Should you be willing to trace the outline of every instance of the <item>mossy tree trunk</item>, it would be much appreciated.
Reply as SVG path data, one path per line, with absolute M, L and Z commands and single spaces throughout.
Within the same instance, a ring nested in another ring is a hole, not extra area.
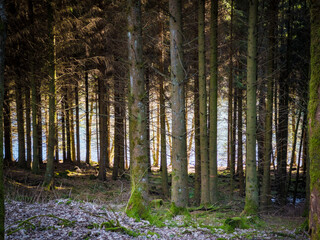
M 266 105 L 265 126 L 265 130 L 264 155 L 263 172 L 261 200 L 261 204 L 262 208 L 266 208 L 270 205 L 271 197 L 270 169 L 272 153 L 272 131 L 273 99 L 274 72 L 275 32 L 277 19 L 278 5 L 278 1 L 272 0 L 270 2 L 268 16 L 269 16 L 268 29 L 268 52 L 267 57 L 268 61 L 267 70 L 267 90 Z
M 181 0 L 169 0 L 169 4 L 170 20 L 169 24 L 170 28 L 170 49 L 171 71 L 172 95 L 171 99 L 172 107 L 172 182 L 172 191 L 171 200 L 174 205 L 178 207 L 186 207 L 188 203 L 188 179 L 187 160 L 186 137 L 185 103 L 185 96 L 184 85 L 185 77 L 183 62 L 183 42 L 182 19 L 182 5 Z
M 0 27 L 1 25 L 0 32 L 0 126 L 2 126 L 3 126 L 3 114 L 4 92 L 5 92 L 4 85 L 5 80 L 4 78 L 5 56 L 5 52 L 6 30 L 6 26 L 7 22 L 5 10 L 5 5 L 4 0 L 0 0 Z M 3 128 L 1 127 L 0 130 L 0 240 L 4 239 L 5 235 L 5 216 L 4 197 L 5 199 L 4 192 L 4 187 L 3 164 Z
M 53 184 L 54 162 L 54 151 L 56 142 L 55 138 L 56 134 L 55 130 L 56 110 L 56 91 L 55 82 L 56 78 L 55 59 L 55 47 L 54 24 L 54 20 L 53 13 L 54 9 L 53 2 L 49 1 L 47 4 L 48 10 L 48 28 L 49 50 L 48 56 L 49 58 L 49 129 L 48 150 L 47 148 L 48 153 L 48 157 L 46 166 L 46 170 L 43 185 L 48 187 Z
M 218 93 L 218 47 L 218 0 L 211 0 L 211 9 L 210 32 L 210 75 L 209 94 L 210 98 L 209 107 L 209 117 L 210 121 L 209 136 L 209 165 L 210 173 L 209 171 L 210 179 L 209 177 L 210 195 L 210 200 L 212 204 L 218 201 L 218 185 L 217 162 L 217 117 L 218 111 L 217 107 Z
M 319 153 L 320 143 L 320 97 L 319 93 L 320 89 L 320 31 L 319 33 L 320 25 L 320 2 L 316 0 L 310 0 L 311 29 L 311 74 L 309 92 L 309 104 L 308 108 L 309 130 L 309 139 L 310 175 L 310 204 L 309 225 L 309 229 L 311 233 L 311 239 L 315 240 L 320 238 L 320 167 L 320 157 Z
M 129 101 L 129 129 L 130 151 L 131 186 L 131 194 L 126 211 L 127 214 L 132 217 L 145 219 L 149 217 L 148 204 L 148 157 L 147 126 L 147 115 L 145 103 L 146 94 L 144 72 L 144 66 L 142 54 L 142 37 L 141 14 L 141 0 L 128 0 L 128 44 L 130 81 L 129 84 L 130 88 Z
M 246 165 L 246 192 L 244 212 L 243 213 L 247 215 L 256 215 L 258 212 L 259 201 L 258 196 L 258 184 L 257 180 L 256 159 L 256 116 L 257 118 L 256 109 L 256 79 L 257 63 L 256 59 L 257 53 L 257 20 L 258 4 L 258 0 L 249 0 L 249 13 L 248 44 L 247 67 L 247 142 Z
M 204 34 L 205 26 L 205 0 L 198 0 L 198 65 L 199 71 L 198 75 L 199 79 L 199 88 L 200 124 L 200 143 L 201 165 L 201 204 L 207 205 L 206 204 L 210 203 L 209 180 L 209 167 L 208 148 L 207 119 L 207 105 L 206 74 L 205 67 L 206 69 L 205 56 L 205 32 Z

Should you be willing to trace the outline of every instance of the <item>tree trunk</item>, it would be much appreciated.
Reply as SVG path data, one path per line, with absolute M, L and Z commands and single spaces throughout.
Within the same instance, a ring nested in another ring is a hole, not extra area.
M 19 77 L 15 80 L 16 92 L 16 106 L 17 116 L 18 136 L 18 146 L 19 150 L 18 155 L 18 163 L 19 167 L 24 168 L 26 167 L 25 147 L 25 141 L 24 122 L 23 105 L 22 94 L 22 90 L 21 77 L 17 76 Z
M 148 204 L 148 167 L 149 163 L 148 159 L 148 155 L 147 128 L 146 94 L 147 94 L 145 87 L 144 68 L 142 54 L 142 36 L 141 13 L 141 0 L 128 0 L 128 50 L 129 56 L 128 56 L 130 65 L 129 69 L 130 75 L 129 114 L 129 128 L 130 150 L 131 185 L 131 195 L 126 210 L 127 214 L 132 217 L 145 219 L 149 217 Z
M 246 171 L 246 196 L 245 201 L 244 214 L 249 215 L 256 215 L 258 212 L 259 201 L 258 196 L 258 184 L 257 180 L 256 159 L 256 116 L 257 118 L 256 109 L 256 78 L 257 64 L 256 60 L 257 52 L 257 20 L 258 4 L 258 0 L 251 0 L 249 3 L 249 12 L 248 45 L 247 68 L 247 136 Z
M 209 170 L 208 147 L 207 122 L 207 103 L 206 82 L 206 78 L 205 65 L 206 67 L 205 58 L 205 36 L 204 32 L 205 28 L 205 0 L 198 0 L 198 53 L 199 75 L 199 91 L 200 121 L 200 142 L 201 164 L 201 204 L 205 205 L 210 203 L 209 180 Z
M 2 126 L 3 126 L 3 112 L 4 94 L 5 90 L 4 81 L 5 54 L 6 29 L 7 23 L 6 15 L 5 11 L 4 0 L 0 0 L 0 23 L 2 27 L 1 26 L 0 33 L 0 126 Z M 3 240 L 5 236 L 5 215 L 4 198 L 5 200 L 4 192 L 4 188 L 3 161 L 3 128 L 1 127 L 0 130 L 0 239 Z
M 279 168 L 278 166 L 279 200 L 283 206 L 286 202 L 286 196 L 287 160 L 288 135 L 288 121 L 289 113 L 288 115 L 289 87 L 289 78 L 291 63 L 290 64 L 291 58 L 291 0 L 288 3 L 287 18 L 288 16 L 286 30 L 287 28 L 287 39 L 286 46 L 287 44 L 286 55 L 286 67 L 282 71 L 280 75 L 279 88 L 279 125 L 278 129 L 279 133 L 279 141 L 278 158 L 278 162 Z
M 228 92 L 228 142 L 227 146 L 228 152 L 227 165 L 227 169 L 230 169 L 231 181 L 231 187 L 233 184 L 234 167 L 233 169 L 232 165 L 234 165 L 234 159 L 232 159 L 233 155 L 232 150 L 233 141 L 233 137 L 232 132 L 233 134 L 233 129 L 232 122 L 233 124 L 232 118 L 233 108 L 232 104 L 233 88 L 233 17 L 234 9 L 233 11 L 234 5 L 234 0 L 231 0 L 231 10 L 230 31 L 230 48 L 229 71 Z
M 37 119 L 38 125 L 38 145 L 39 151 L 38 149 L 39 157 L 39 164 L 43 164 L 43 148 L 42 143 L 43 145 L 42 127 L 42 116 L 41 93 L 40 88 L 41 90 L 41 85 L 40 87 L 41 81 L 37 81 L 38 86 L 37 89 L 37 113 L 38 121 Z
M 183 42 L 182 19 L 182 9 L 181 0 L 169 0 L 170 24 L 170 48 L 171 70 L 172 93 L 171 97 L 172 105 L 172 147 L 172 172 L 172 194 L 171 201 L 175 206 L 185 208 L 188 203 L 188 175 L 187 162 L 186 139 L 185 107 L 185 101 L 184 84 L 185 76 L 183 62 Z
M 56 141 L 55 140 L 55 129 L 56 107 L 56 96 L 55 81 L 56 77 L 55 64 L 55 41 L 54 30 L 53 23 L 54 25 L 53 14 L 54 8 L 53 10 L 52 1 L 48 1 L 48 19 L 49 41 L 49 98 L 49 129 L 48 150 L 47 148 L 48 153 L 48 157 L 46 166 L 46 170 L 44 180 L 44 186 L 49 187 L 53 184 L 54 162 L 54 150 Z
M 68 99 L 70 102 L 69 108 L 70 112 L 70 134 L 71 152 L 71 158 L 72 162 L 75 162 L 76 160 L 75 144 L 74 129 L 74 114 L 72 100 L 72 95 L 70 91 L 70 97 L 69 95 Z
M 217 119 L 218 111 L 217 107 L 218 93 L 218 46 L 218 0 L 211 0 L 211 9 L 210 32 L 210 85 L 209 94 L 210 98 L 209 107 L 209 117 L 210 121 L 209 136 L 209 170 L 210 179 L 209 177 L 210 195 L 210 199 L 211 203 L 216 203 L 218 200 L 218 185 L 217 162 Z
M 294 163 L 295 154 L 296 150 L 296 145 L 298 132 L 300 120 L 302 111 L 300 109 L 295 131 L 294 132 L 293 142 L 292 144 L 293 148 L 292 152 L 290 165 L 288 177 L 286 193 L 286 197 L 287 197 L 290 190 L 291 182 L 292 171 Z
M 11 100 L 9 94 L 8 85 L 6 81 L 4 84 L 4 107 L 3 111 L 4 111 L 3 115 L 4 133 L 5 153 L 4 161 L 4 165 L 9 165 L 14 161 L 12 147 L 12 136 L 11 117 L 11 109 L 10 104 Z
M 25 89 L 25 95 L 26 113 L 26 131 L 27 153 L 27 168 L 30 169 L 31 169 L 31 163 L 32 159 L 31 150 L 32 150 L 31 143 L 31 118 L 30 95 L 30 90 L 29 86 L 26 86 Z
M 65 115 L 66 117 L 65 103 L 64 92 L 63 94 L 61 104 L 61 117 L 62 133 L 62 144 L 63 158 L 63 162 L 64 164 L 67 160 L 66 147 L 66 126 L 65 121 L 66 123 Z
M 103 181 L 106 180 L 106 167 L 108 159 L 108 149 L 109 147 L 107 143 L 107 137 L 108 139 L 107 132 L 107 92 L 106 83 L 104 79 L 99 78 L 98 80 L 99 96 L 99 119 L 100 151 L 99 172 L 98 178 Z
M 264 154 L 263 175 L 262 184 L 261 207 L 267 209 L 271 202 L 271 192 L 270 173 L 270 169 L 272 153 L 272 128 L 273 102 L 274 68 L 275 37 L 275 33 L 277 18 L 276 18 L 278 10 L 277 7 L 278 1 L 272 0 L 270 3 L 269 10 L 268 41 L 268 52 L 267 57 L 268 61 L 267 70 L 267 91 L 266 104 L 265 127 L 265 131 Z
M 310 205 L 309 226 L 309 230 L 311 234 L 311 239 L 315 240 L 320 238 L 320 189 L 320 157 L 319 153 L 320 143 L 320 101 L 319 97 L 320 85 L 320 32 L 319 33 L 320 25 L 320 2 L 315 0 L 310 0 L 311 29 L 311 75 L 309 93 L 308 119 L 309 127 L 309 142 L 310 172 Z
M 161 137 L 160 135 L 161 148 L 161 152 L 160 156 L 161 160 L 161 171 L 162 185 L 163 195 L 167 198 L 169 198 L 168 171 L 167 168 L 167 158 L 166 131 L 165 123 L 166 115 L 166 104 L 165 99 L 164 80 L 166 80 L 162 77 L 161 76 L 159 82 L 160 94 L 160 131 Z M 161 21 L 160 25 L 161 45 L 160 66 L 160 70 L 165 73 L 165 68 L 164 63 L 165 59 L 164 38 L 165 31 L 163 22 L 160 20 Z M 164 17 L 163 16 L 162 11 L 160 14 L 160 18 Z
M 150 136 L 150 104 L 149 100 L 150 86 L 149 77 L 149 73 L 148 69 L 146 69 L 145 76 L 145 86 L 146 92 L 145 97 L 146 115 L 146 121 L 147 141 L 149 144 L 147 156 L 148 158 L 148 171 L 151 172 L 151 161 Z
M 243 129 L 242 112 L 243 114 L 242 105 L 243 91 L 241 87 L 238 90 L 238 96 L 237 94 L 238 100 L 238 146 L 237 151 L 238 149 L 237 157 L 238 155 L 237 168 L 237 172 L 239 176 L 239 194 L 240 196 L 244 196 L 245 192 L 244 180 L 243 163 L 243 146 L 242 133 Z
M 79 94 L 78 81 L 76 81 L 75 92 L 75 96 L 76 114 L 76 139 L 77 159 L 76 161 L 79 166 L 80 164 L 81 157 L 80 154 L 80 131 L 79 108 Z
M 88 77 L 88 73 L 86 70 L 85 75 L 85 108 L 86 126 L 86 164 L 90 164 L 90 144 L 89 137 L 90 139 L 89 130 L 90 132 L 89 127 L 89 90 Z
M 195 135 L 194 133 L 195 143 L 195 185 L 194 196 L 195 204 L 198 205 L 200 204 L 201 192 L 201 164 L 200 143 L 200 127 L 199 100 L 199 80 L 195 77 L 194 84 L 194 127 Z
M 70 112 L 69 99 L 69 95 L 68 90 L 69 89 L 65 88 L 65 96 L 64 98 L 66 118 L 66 137 L 67 135 L 66 144 L 66 154 L 67 152 L 66 158 L 66 162 L 70 163 L 72 162 L 71 153 L 71 135 L 70 118 Z

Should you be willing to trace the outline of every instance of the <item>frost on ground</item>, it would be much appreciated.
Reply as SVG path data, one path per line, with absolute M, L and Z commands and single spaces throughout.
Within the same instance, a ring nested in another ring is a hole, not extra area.
M 293 232 L 287 231 L 277 232 L 265 231 L 254 229 L 237 229 L 232 233 L 226 233 L 222 228 L 208 228 L 194 224 L 185 224 L 182 216 L 178 216 L 171 220 L 167 220 L 164 227 L 157 227 L 150 225 L 148 221 L 137 221 L 128 217 L 122 212 L 112 210 L 109 206 L 86 202 L 72 201 L 68 199 L 61 199 L 43 203 L 35 203 L 31 204 L 22 202 L 10 201 L 6 201 L 6 239 L 42 239 L 121 239 L 191 239 L 195 240 L 208 239 L 307 239 L 309 238 L 304 235 L 297 235 Z

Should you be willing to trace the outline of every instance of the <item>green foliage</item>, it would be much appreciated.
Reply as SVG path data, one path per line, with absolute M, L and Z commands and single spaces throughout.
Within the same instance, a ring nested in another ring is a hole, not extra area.
M 230 218 L 227 218 L 224 222 L 221 228 L 228 232 L 233 232 L 236 228 L 243 229 L 247 229 L 252 227 L 257 228 L 261 227 L 263 224 L 263 223 L 259 218 L 255 217 L 234 217 Z
M 171 217 L 179 215 L 190 216 L 190 214 L 187 208 L 183 207 L 178 207 L 174 204 L 176 203 L 172 203 L 170 208 L 169 211 L 169 215 L 173 216 Z

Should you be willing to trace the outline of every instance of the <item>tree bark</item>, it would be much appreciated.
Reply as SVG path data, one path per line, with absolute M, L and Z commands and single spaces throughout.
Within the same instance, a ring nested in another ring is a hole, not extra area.
M 32 149 L 31 144 L 31 118 L 30 95 L 30 90 L 29 86 L 26 86 L 25 89 L 25 96 L 26 114 L 26 131 L 27 153 L 27 161 L 26 163 L 27 169 L 31 169 L 32 156 L 31 153 Z
M 183 208 L 187 206 L 188 202 L 188 187 L 187 183 L 188 175 L 187 162 L 186 139 L 185 104 L 185 100 L 184 83 L 185 77 L 183 61 L 183 42 L 182 19 L 182 9 L 181 0 L 169 0 L 170 23 L 169 21 L 170 29 L 170 49 L 171 71 L 172 95 L 171 99 L 172 103 L 172 147 L 172 172 L 172 193 L 171 201 L 175 206 Z
M 4 84 L 5 80 L 4 78 L 5 56 L 5 48 L 6 34 L 7 20 L 5 10 L 5 5 L 4 0 L 0 0 L 0 26 L 1 24 L 0 33 L 0 126 L 2 126 L 3 126 L 3 110 L 4 96 L 5 88 Z M 4 198 L 5 200 L 4 191 L 4 185 L 3 162 L 3 128 L 1 127 L 0 130 L 0 239 L 3 240 L 5 236 L 5 213 Z
M 4 110 L 3 116 L 4 132 L 5 154 L 4 161 L 4 165 L 9 165 L 14 161 L 12 147 L 12 136 L 11 117 L 11 109 L 10 104 L 11 100 L 9 94 L 8 85 L 6 81 L 4 84 L 4 107 L 3 112 Z
M 88 77 L 88 73 L 86 70 L 85 75 L 85 108 L 86 126 L 86 164 L 90 164 L 90 140 L 89 142 L 90 137 L 89 132 L 90 132 L 89 127 L 89 90 Z
M 198 0 L 198 50 L 199 84 L 199 88 L 200 124 L 200 143 L 201 165 L 201 204 L 205 205 L 210 203 L 209 180 L 209 170 L 208 147 L 207 122 L 207 94 L 206 89 L 205 52 L 205 33 L 204 35 L 205 27 L 205 0 Z
M 49 129 L 48 150 L 47 148 L 48 153 L 48 157 L 46 166 L 46 170 L 44 180 L 44 186 L 49 187 L 53 184 L 54 170 L 54 156 L 55 142 L 56 144 L 55 137 L 56 133 L 55 132 L 56 108 L 56 96 L 55 81 L 56 77 L 55 64 L 55 44 L 54 27 L 53 12 L 54 10 L 52 4 L 52 0 L 47 3 L 48 5 L 48 21 L 49 53 L 49 109 Z
M 99 172 L 98 178 L 103 181 L 106 180 L 106 168 L 108 159 L 108 149 L 109 147 L 107 143 L 107 137 L 108 139 L 107 130 L 107 94 L 106 81 L 100 78 L 98 79 L 99 97 L 99 123 L 100 151 Z
M 75 95 L 76 119 L 76 139 L 77 159 L 76 161 L 79 166 L 80 164 L 81 159 L 80 152 L 80 128 L 79 111 L 79 92 L 78 81 L 76 81 L 75 91 Z
M 276 45 L 275 44 L 275 32 L 277 19 L 278 5 L 277 7 L 278 1 L 274 0 L 271 0 L 270 3 L 268 15 L 269 16 L 268 31 L 268 52 L 267 57 L 268 61 L 267 70 L 267 91 L 266 104 L 265 127 L 265 132 L 264 153 L 263 176 L 262 183 L 261 208 L 268 208 L 271 202 L 271 192 L 270 173 L 270 169 L 272 153 L 272 131 L 273 100 L 273 96 L 274 74 L 274 55 Z
M 218 184 L 217 161 L 217 121 L 218 111 L 217 107 L 218 93 L 218 46 L 218 0 L 211 0 L 211 9 L 210 32 L 210 85 L 209 94 L 210 98 L 209 107 L 209 117 L 210 121 L 209 136 L 209 170 L 210 179 L 209 177 L 210 195 L 210 199 L 211 203 L 216 203 L 218 200 Z
M 15 80 L 16 98 L 16 106 L 17 116 L 18 136 L 18 163 L 19 167 L 24 168 L 26 167 L 25 146 L 25 140 L 24 121 L 23 107 L 22 92 L 22 87 L 21 78 L 19 77 Z
M 132 217 L 145 219 L 149 217 L 148 204 L 148 154 L 147 129 L 147 116 L 145 99 L 147 94 L 145 87 L 146 86 L 144 72 L 144 67 L 142 53 L 142 36 L 141 13 L 141 0 L 128 0 L 128 52 L 130 78 L 129 111 L 129 129 L 130 151 L 131 186 L 131 195 L 126 210 L 127 214 Z
M 244 214 L 249 215 L 256 215 L 258 212 L 259 201 L 258 196 L 258 184 L 257 180 L 256 159 L 256 116 L 257 118 L 256 109 L 256 79 L 257 63 L 256 59 L 257 53 L 257 20 L 258 4 L 258 0 L 249 0 L 249 14 L 248 45 L 247 68 L 247 142 L 246 165 L 246 196 L 245 201 Z
M 311 239 L 319 239 L 320 237 L 320 188 L 320 157 L 319 153 L 320 143 L 320 100 L 319 96 L 320 86 L 320 34 L 319 30 L 320 26 L 320 2 L 315 0 L 310 0 L 311 29 L 311 75 L 309 91 L 308 119 L 309 127 L 309 142 L 310 172 L 310 203 L 309 226 L 309 230 L 311 234 Z

